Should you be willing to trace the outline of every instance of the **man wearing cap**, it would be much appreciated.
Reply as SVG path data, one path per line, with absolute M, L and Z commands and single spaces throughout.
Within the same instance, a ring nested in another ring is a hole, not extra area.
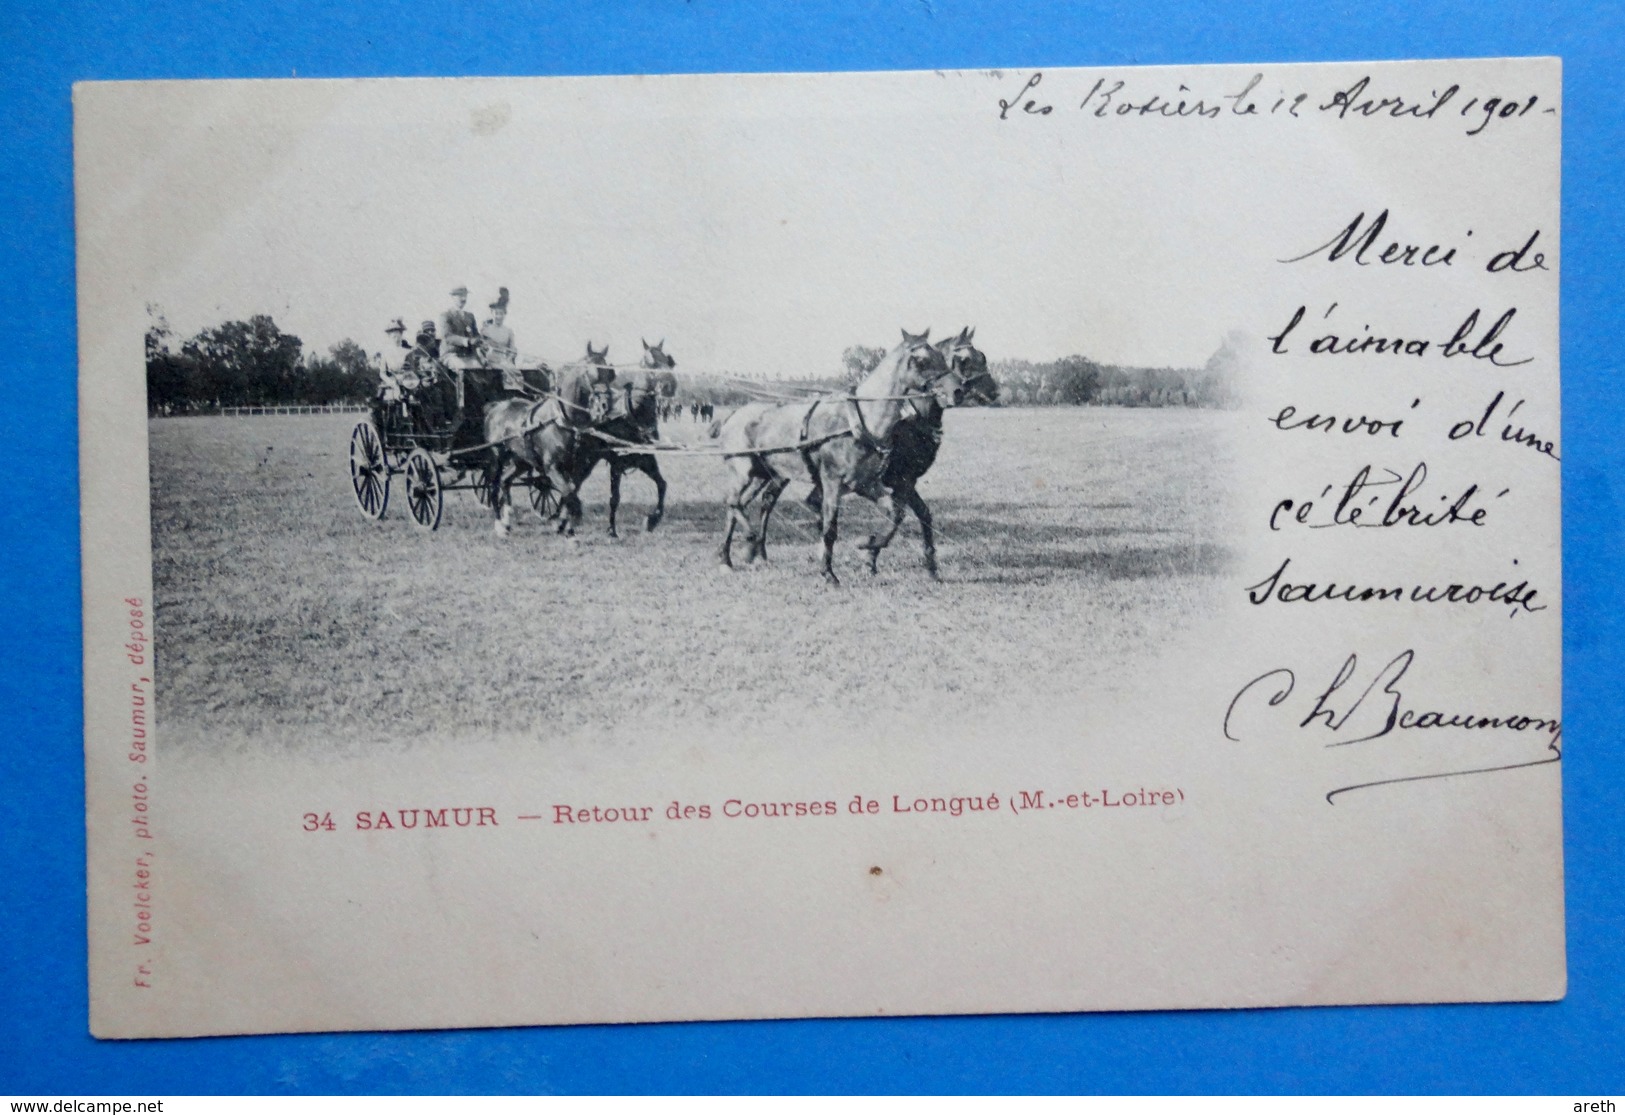
M 431 360 L 438 360 L 440 355 L 440 348 L 436 324 L 433 320 L 424 320 L 420 325 L 419 330 L 415 338 L 414 351 L 419 361 L 426 359 Z
M 468 293 L 466 286 L 459 286 L 450 291 L 456 305 L 442 314 L 440 320 L 440 358 L 449 368 L 458 369 L 483 366 L 480 356 L 481 340 L 475 315 L 465 309 Z
M 410 391 L 434 378 L 434 365 L 440 355 L 435 322 L 427 320 L 421 323 L 413 344 L 408 345 L 402 336 L 399 346 L 409 350 L 402 363 L 401 380 Z
M 458 403 L 456 386 L 443 374 L 440 359 L 441 350 L 434 320 L 425 320 L 421 324 L 413 345 L 405 360 L 402 373 L 403 385 L 414 394 L 414 413 L 422 432 L 428 432 L 449 422 Z

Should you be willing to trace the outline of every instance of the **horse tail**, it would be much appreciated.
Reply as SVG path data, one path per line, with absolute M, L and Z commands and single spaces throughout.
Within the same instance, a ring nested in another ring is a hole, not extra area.
M 711 422 L 708 431 L 708 437 L 714 439 L 719 437 L 724 420 L 718 419 Z

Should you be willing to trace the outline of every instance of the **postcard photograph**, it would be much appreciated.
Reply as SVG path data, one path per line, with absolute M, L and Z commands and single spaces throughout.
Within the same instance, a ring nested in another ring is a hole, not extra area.
M 163 82 L 76 88 L 93 1030 L 110 1037 L 682 1019 L 1554 998 L 1563 994 L 1557 285 L 1560 70 L 1552 59 L 1274 67 L 387 81 Z

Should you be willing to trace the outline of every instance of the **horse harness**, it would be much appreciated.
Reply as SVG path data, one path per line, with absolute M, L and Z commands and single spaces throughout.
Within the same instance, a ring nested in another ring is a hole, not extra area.
M 818 397 L 813 400 L 802 417 L 797 440 L 798 446 L 804 450 L 813 448 L 835 438 L 851 435 L 862 445 L 868 449 L 884 452 L 889 450 L 875 437 L 864 419 L 859 401 L 855 395 L 848 394 L 836 397 L 847 409 L 850 416 L 847 430 L 816 439 L 811 436 L 810 427 L 814 414 L 820 405 L 833 400 L 826 397 Z
M 815 439 L 811 437 L 810 426 L 814 414 L 820 405 L 831 400 L 826 396 L 815 397 L 802 417 L 796 447 L 800 450 L 810 472 L 814 471 L 809 451 L 829 441 L 849 435 L 862 447 L 881 456 L 883 464 L 888 460 L 892 450 L 890 438 L 883 442 L 870 430 L 862 412 L 859 398 L 852 392 L 837 397 L 849 412 L 848 428 L 838 433 Z M 949 373 L 945 371 L 925 382 L 927 387 Z M 921 393 L 895 397 L 909 399 L 926 396 Z

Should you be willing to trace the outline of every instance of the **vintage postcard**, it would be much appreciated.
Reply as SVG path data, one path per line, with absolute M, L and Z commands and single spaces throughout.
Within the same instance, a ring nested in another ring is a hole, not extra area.
M 1504 60 L 1132 69 L 463 80 L 167 82 L 78 85 L 75 92 L 92 1030 L 105 1037 L 671 1020 L 1553 999 L 1565 994 L 1561 804 L 1559 285 L 1560 62 Z

